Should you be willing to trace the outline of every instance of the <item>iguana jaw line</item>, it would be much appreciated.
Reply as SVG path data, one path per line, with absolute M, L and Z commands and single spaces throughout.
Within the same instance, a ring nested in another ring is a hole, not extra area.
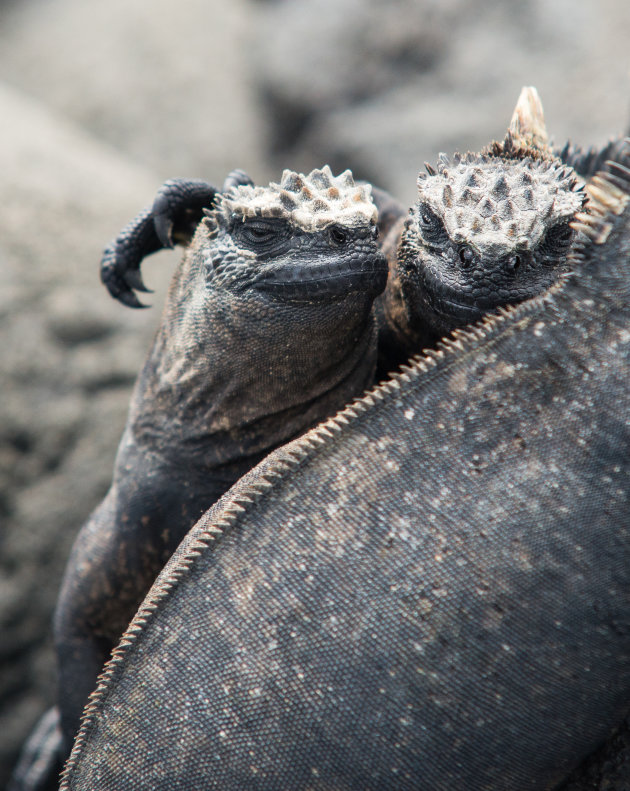
M 253 288 L 279 300 L 300 301 L 308 302 L 337 297 L 342 300 L 349 294 L 356 292 L 372 295 L 376 295 L 384 289 L 387 278 L 387 263 L 384 255 L 380 254 L 368 263 L 358 258 L 355 266 L 344 263 L 329 263 L 317 266 L 288 266 L 268 272 L 253 284 Z

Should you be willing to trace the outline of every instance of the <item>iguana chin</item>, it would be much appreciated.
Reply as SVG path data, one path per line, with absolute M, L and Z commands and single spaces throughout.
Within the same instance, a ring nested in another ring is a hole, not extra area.
M 355 185 L 349 170 L 336 177 L 325 167 L 306 176 L 285 170 L 280 183 L 258 188 L 237 176 L 206 210 L 170 286 L 161 324 L 134 390 L 128 420 L 116 459 L 112 488 L 78 535 L 67 568 L 54 618 L 59 670 L 59 704 L 64 738 L 68 749 L 78 726 L 81 711 L 103 665 L 156 576 L 191 525 L 228 488 L 267 453 L 338 410 L 373 382 L 377 335 L 371 303 L 386 284 L 387 264 L 375 241 L 376 211 L 367 188 Z M 143 289 L 138 263 L 151 245 L 157 250 L 173 230 L 172 226 L 153 228 L 158 212 L 144 211 L 106 252 L 102 277 L 112 293 L 127 304 L 134 304 L 134 289 Z M 187 183 L 170 182 L 169 195 L 179 194 L 185 207 L 191 205 Z M 199 182 L 197 211 L 200 216 L 208 185 Z M 186 228 L 181 215 L 175 230 Z
M 390 282 L 382 300 L 381 354 L 385 370 L 427 347 L 432 347 L 452 330 L 472 323 L 502 306 L 518 303 L 546 290 L 563 270 L 574 235 L 569 222 L 584 203 L 583 182 L 555 156 L 548 144 L 541 103 L 535 88 L 523 88 L 505 139 L 488 145 L 479 153 L 456 154 L 450 159 L 442 153 L 435 168 L 427 164 L 427 172 L 418 175 L 418 198 L 405 220 L 401 206 L 395 223 L 396 211 L 384 192 L 375 191 L 375 201 L 387 215 L 384 221 L 384 247 L 390 262 Z
M 573 225 L 582 240 L 568 257 L 570 270 L 545 292 L 457 334 L 330 420 L 271 455 L 244 478 L 192 529 L 152 588 L 108 664 L 89 703 L 60 787 L 64 791 L 143 789 L 238 789 L 310 791 L 449 791 L 456 789 L 531 791 L 557 788 L 570 771 L 620 723 L 630 708 L 630 389 L 630 170 L 617 166 L 612 175 L 592 179 L 590 213 L 578 213 Z

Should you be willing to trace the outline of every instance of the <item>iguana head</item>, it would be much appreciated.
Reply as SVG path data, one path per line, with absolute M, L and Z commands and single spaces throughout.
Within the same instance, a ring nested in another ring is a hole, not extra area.
M 570 221 L 584 202 L 583 187 L 573 170 L 554 157 L 546 142 L 542 112 L 534 90 L 524 89 L 505 141 L 492 144 L 478 154 L 454 155 L 452 159 L 441 154 L 436 168 L 428 166 L 418 179 L 418 200 L 410 212 L 399 250 L 400 280 L 409 315 L 418 318 L 432 335 L 443 335 L 456 327 L 473 322 L 484 314 L 500 306 L 519 302 L 545 290 L 557 277 L 564 265 L 573 237 Z
M 235 292 L 254 291 L 274 300 L 315 302 L 321 299 L 342 298 L 353 292 L 362 292 L 372 298 L 386 287 L 387 265 L 376 243 L 377 211 L 370 197 L 370 186 L 356 186 L 349 170 L 336 177 L 327 166 L 305 175 L 285 170 L 279 184 L 272 183 L 267 187 L 240 185 L 219 196 L 213 209 L 207 211 L 201 232 L 205 237 L 192 243 L 203 251 L 208 287 Z
M 172 423 L 174 414 L 183 415 L 181 423 L 198 434 L 238 428 L 238 437 L 242 438 L 242 423 L 248 423 L 248 453 L 269 445 L 268 416 L 283 412 L 282 431 L 274 429 L 280 442 L 333 413 L 372 383 L 376 358 L 376 322 L 373 302 L 387 282 L 387 262 L 376 240 L 377 211 L 370 198 L 370 188 L 356 185 L 348 171 L 335 178 L 327 166 L 307 175 L 285 171 L 280 182 L 263 187 L 243 182 L 223 190 L 200 222 L 173 279 L 166 304 L 154 365 L 161 404 L 168 403 L 168 420 Z M 243 451 L 240 438 L 235 451 L 234 437 L 225 440 L 221 459 L 234 458 Z

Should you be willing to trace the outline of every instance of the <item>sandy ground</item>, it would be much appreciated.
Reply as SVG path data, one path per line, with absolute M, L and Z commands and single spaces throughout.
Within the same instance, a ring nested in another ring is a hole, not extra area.
M 107 488 L 131 387 L 155 327 L 175 253 L 161 253 L 145 265 L 146 279 L 156 290 L 152 310 L 131 312 L 110 300 L 97 279 L 101 247 L 150 199 L 163 179 L 179 175 L 201 176 L 219 184 L 232 167 L 245 167 L 258 182 L 278 178 L 283 167 L 304 170 L 329 162 L 335 171 L 349 167 L 411 203 L 418 167 L 441 151 L 475 149 L 504 133 L 521 84 L 536 84 L 545 104 L 549 130 L 555 139 L 597 144 L 626 127 L 630 112 L 630 5 L 627 0 L 490 2 L 478 0 L 398 0 L 386 4 L 373 0 L 191 0 L 176 4 L 161 0 L 91 4 L 76 0 L 5 0 L 0 3 L 0 515 L 0 786 L 28 729 L 55 695 L 49 621 L 61 572 L 75 533 Z

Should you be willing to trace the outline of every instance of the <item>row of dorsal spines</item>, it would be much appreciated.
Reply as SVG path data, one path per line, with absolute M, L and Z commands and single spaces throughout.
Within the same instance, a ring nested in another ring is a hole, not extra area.
M 333 223 L 352 227 L 375 223 L 377 219 L 377 210 L 371 199 L 371 186 L 366 184 L 357 185 L 348 169 L 336 177 L 327 165 L 320 169 L 316 169 L 307 175 L 287 170 L 283 172 L 280 183 L 271 183 L 267 186 L 239 186 L 220 196 L 216 201 L 216 211 L 221 211 L 227 221 L 237 216 L 242 218 L 267 217 L 284 218 L 304 231 L 318 231 Z

